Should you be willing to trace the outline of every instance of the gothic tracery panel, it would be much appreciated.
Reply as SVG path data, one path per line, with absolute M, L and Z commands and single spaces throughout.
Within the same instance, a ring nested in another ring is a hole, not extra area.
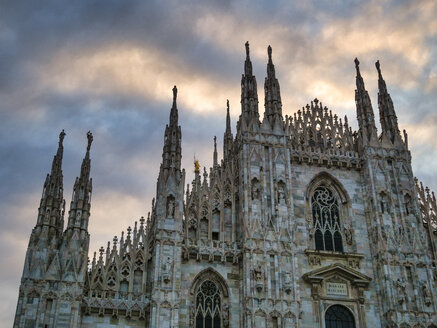
M 311 198 L 311 203 L 313 220 L 315 243 L 316 250 L 325 250 L 343 252 L 343 245 L 341 231 L 339 202 L 336 196 L 331 189 L 325 186 L 320 186 L 315 189 Z
M 201 285 L 196 295 L 195 328 L 222 328 L 221 306 L 222 302 L 221 301 L 222 296 L 221 296 L 219 288 L 215 283 L 209 280 L 205 280 Z

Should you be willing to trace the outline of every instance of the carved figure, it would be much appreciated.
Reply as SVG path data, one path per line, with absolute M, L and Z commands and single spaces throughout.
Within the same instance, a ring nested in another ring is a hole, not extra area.
M 259 198 L 259 185 L 257 181 L 253 181 L 255 182 L 252 185 L 252 200 L 260 199 Z
M 402 279 L 398 278 L 395 284 L 397 291 L 398 296 L 398 300 L 399 304 L 403 304 L 405 301 L 405 295 L 406 285 L 404 281 Z
M 425 304 L 428 306 L 432 305 L 431 304 L 431 301 L 432 297 L 431 293 L 426 282 L 424 282 L 422 286 L 422 290 Z
M 344 231 L 346 242 L 348 245 L 352 245 L 353 241 L 352 236 L 352 229 L 348 227 L 347 226 L 344 230 Z
M 172 262 L 170 257 L 166 257 L 168 258 L 164 261 L 163 260 L 162 269 L 162 274 L 164 282 L 166 283 L 170 282 L 171 270 L 172 266 Z
M 264 284 L 264 271 L 261 265 L 259 265 L 253 269 L 253 278 L 255 282 L 255 287 L 258 292 L 260 292 L 263 290 Z
M 290 294 L 292 289 L 292 274 L 289 272 L 285 272 L 284 277 L 284 289 L 287 294 Z
M 279 184 L 278 187 L 278 203 L 283 204 L 281 203 L 285 203 L 285 192 L 284 188 L 285 189 L 283 185 L 281 184 Z
M 167 216 L 168 218 L 172 218 L 174 217 L 175 203 L 174 199 L 170 198 L 169 197 L 167 208 Z

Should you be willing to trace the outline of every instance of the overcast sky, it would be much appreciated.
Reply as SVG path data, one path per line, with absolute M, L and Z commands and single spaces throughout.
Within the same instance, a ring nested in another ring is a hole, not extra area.
M 341 117 L 348 115 L 351 126 L 357 127 L 354 101 L 355 79 L 354 57 L 360 58 L 362 72 L 378 121 L 377 100 L 377 75 L 374 63 L 378 58 L 398 115 L 400 128 L 408 131 L 414 174 L 433 189 L 437 190 L 437 111 L 437 5 L 435 1 L 300 1 L 211 1 L 192 0 L 178 1 L 118 1 L 114 0 L 74 1 L 30 1 L 2 0 L 0 4 L 0 186 L 0 327 L 12 326 L 28 237 L 35 224 L 43 183 L 56 150 L 60 129 L 67 133 L 64 143 L 64 197 L 69 205 L 74 179 L 79 173 L 86 146 L 86 131 L 91 130 L 95 136 L 91 151 L 93 186 L 93 197 L 89 230 L 91 237 L 90 254 L 150 210 L 161 158 L 164 130 L 170 110 L 173 84 L 178 86 L 179 121 L 182 127 L 183 166 L 188 170 L 188 183 L 193 175 L 193 155 L 199 159 L 202 166 L 211 166 L 213 137 L 217 135 L 221 155 L 225 119 L 226 99 L 230 100 L 233 130 L 240 111 L 240 82 L 245 54 L 244 43 L 250 41 L 254 73 L 257 77 L 261 117 L 263 109 L 263 83 L 266 75 L 267 45 L 273 46 L 273 58 L 281 88 L 284 114 L 292 114 L 316 97 L 326 106 Z

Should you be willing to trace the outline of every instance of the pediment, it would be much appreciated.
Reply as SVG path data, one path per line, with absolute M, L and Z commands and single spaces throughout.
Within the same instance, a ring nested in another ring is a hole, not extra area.
M 306 281 L 312 283 L 319 283 L 330 278 L 334 276 L 340 277 L 348 281 L 353 285 L 356 285 L 364 287 L 368 286 L 371 280 L 371 278 L 364 274 L 356 270 L 339 263 L 336 263 L 331 265 L 319 268 L 315 270 L 306 273 L 301 277 Z

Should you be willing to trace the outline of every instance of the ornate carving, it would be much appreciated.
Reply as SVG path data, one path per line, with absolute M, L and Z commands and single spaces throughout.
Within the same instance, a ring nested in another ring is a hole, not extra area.
M 252 272 L 252 276 L 255 283 L 255 287 L 258 292 L 261 292 L 264 288 L 264 271 L 262 266 L 260 265 L 259 265 L 255 267 Z
M 422 287 L 422 292 L 424 300 L 424 303 L 427 305 L 425 306 L 430 306 L 432 301 L 432 296 L 428 286 L 426 282 L 423 282 Z
M 406 289 L 406 284 L 404 280 L 400 278 L 398 278 L 395 284 L 397 292 L 398 298 L 398 302 L 399 304 L 403 304 L 405 301 L 406 297 L 405 293 Z
M 288 294 L 290 294 L 291 293 L 293 284 L 292 273 L 288 272 L 285 272 L 284 275 L 284 291 Z
M 169 283 L 171 279 L 172 263 L 173 265 L 171 258 L 169 257 L 167 257 L 163 263 L 162 266 L 162 275 L 164 283 Z

